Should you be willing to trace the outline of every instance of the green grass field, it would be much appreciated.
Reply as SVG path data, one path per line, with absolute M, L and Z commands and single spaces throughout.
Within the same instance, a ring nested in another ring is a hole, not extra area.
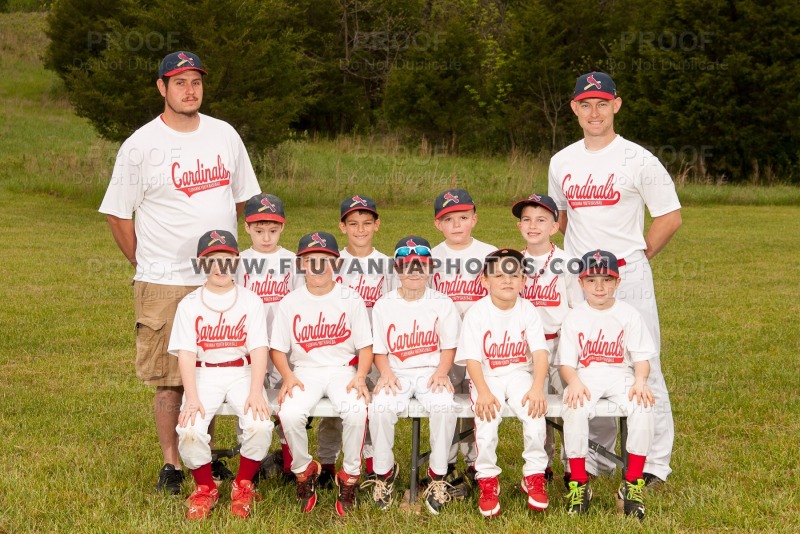
M 131 270 L 123 260 L 97 210 L 116 147 L 97 138 L 86 122 L 73 117 L 52 74 L 42 70 L 37 59 L 43 45 L 40 15 L 0 15 L 0 181 L 0 261 L 10 281 L 0 285 L 0 368 L 3 372 L 0 394 L 0 532 L 114 532 L 229 531 L 490 532 L 751 531 L 796 532 L 800 527 L 799 377 L 800 281 L 795 277 L 798 207 L 796 190 L 693 186 L 684 212 L 684 227 L 654 263 L 662 324 L 664 372 L 671 392 L 676 428 L 673 473 L 666 488 L 647 497 L 648 517 L 642 525 L 616 515 L 612 495 L 619 478 L 597 480 L 592 512 L 587 517 L 569 518 L 562 504 L 563 486 L 551 486 L 551 511 L 534 516 L 516 487 L 522 463 L 519 425 L 508 421 L 500 448 L 503 516 L 489 523 L 480 518 L 474 501 L 456 503 L 438 518 L 394 509 L 380 514 L 365 503 L 344 520 L 333 513 L 334 493 L 322 493 L 318 508 L 306 516 L 297 510 L 293 490 L 268 479 L 258 486 L 264 498 L 249 521 L 234 521 L 227 508 L 227 496 L 208 522 L 200 526 L 184 521 L 182 500 L 154 494 L 154 478 L 161 462 L 152 419 L 152 392 L 135 378 Z M 351 147 L 364 140 L 341 140 L 292 145 L 272 168 L 291 168 L 296 149 L 318 154 L 296 169 L 292 183 L 278 180 L 279 194 L 287 191 L 289 219 L 283 242 L 291 249 L 308 229 L 335 229 L 337 206 L 308 207 L 319 195 L 314 177 L 341 176 L 333 195 L 370 185 L 363 176 L 385 176 L 393 156 L 371 163 L 371 152 Z M 501 246 L 521 243 L 508 208 L 491 206 L 532 187 L 543 187 L 543 168 L 532 159 L 440 158 L 438 177 L 450 177 L 454 166 L 478 199 L 485 195 L 487 207 L 481 207 L 475 237 Z M 444 183 L 438 178 L 409 187 L 397 184 L 393 206 L 381 210 L 383 225 L 375 245 L 386 252 L 401 234 L 416 232 L 437 241 L 428 202 L 403 209 L 397 199 L 431 197 Z M 472 181 L 522 160 L 511 180 L 494 186 Z M 396 452 L 405 467 L 399 486 L 408 487 L 408 422 L 403 422 Z M 755 193 L 763 206 L 723 205 L 722 190 L 736 205 Z M 217 440 L 232 443 L 235 434 L 231 421 L 224 421 Z M 409 166 L 415 156 L 408 155 L 397 161 Z M 259 177 L 267 182 L 267 169 L 259 167 Z M 385 142 L 370 150 L 385 153 Z M 297 192 L 307 180 L 314 187 Z

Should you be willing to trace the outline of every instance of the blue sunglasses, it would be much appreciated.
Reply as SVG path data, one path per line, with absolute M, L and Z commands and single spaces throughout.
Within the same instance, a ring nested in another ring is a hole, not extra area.
M 410 247 L 407 246 L 396 249 L 394 256 L 395 259 L 409 256 L 413 254 L 420 256 L 431 256 L 431 249 L 428 247 L 420 245 L 416 245 L 418 246 Z

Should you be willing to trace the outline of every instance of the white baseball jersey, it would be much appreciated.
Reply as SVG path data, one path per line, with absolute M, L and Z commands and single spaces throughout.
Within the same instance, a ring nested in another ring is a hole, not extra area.
M 268 254 L 258 252 L 251 248 L 241 252 L 239 266 L 237 270 L 237 283 L 242 286 L 248 288 L 259 296 L 264 304 L 266 319 L 270 335 L 277 305 L 289 292 L 295 289 L 303 280 L 296 275 L 295 262 L 295 254 L 282 247 L 276 251 Z
M 533 363 L 529 357 L 532 352 L 539 350 L 549 351 L 545 339 L 541 319 L 531 303 L 519 297 L 511 310 L 501 310 L 492 303 L 491 297 L 487 296 L 480 300 L 468 311 L 464 317 L 455 363 L 465 366 L 467 360 L 481 361 L 484 377 L 501 377 L 520 370 L 531 372 Z
M 554 244 L 552 256 L 548 253 L 540 256 L 531 256 L 526 249 L 523 253 L 527 261 L 533 261 L 533 268 L 530 275 L 525 276 L 525 284 L 520 294 L 525 299 L 532 303 L 538 312 L 546 335 L 558 334 L 564 319 L 571 309 L 584 300 L 582 290 L 578 282 L 577 276 L 569 272 L 567 264 L 570 258 L 566 253 Z M 554 272 L 555 267 L 561 274 Z M 542 268 L 545 272 L 540 274 Z
M 560 364 L 582 369 L 610 367 L 623 368 L 632 368 L 634 362 L 649 360 L 657 356 L 656 347 L 640 314 L 634 307 L 617 299 L 611 308 L 604 310 L 593 309 L 587 301 L 579 305 L 570 312 L 562 325 L 559 353 Z
M 652 217 L 657 217 L 681 208 L 672 179 L 657 157 L 642 147 L 618 135 L 609 145 L 598 151 L 587 150 L 582 139 L 558 152 L 550 161 L 548 193 L 555 201 L 559 209 L 568 211 L 568 225 L 564 241 L 566 253 L 578 257 L 589 251 L 600 247 L 613 253 L 619 258 L 630 258 L 636 251 L 645 251 L 644 228 L 644 209 L 646 205 Z
M 194 352 L 198 361 L 209 363 L 222 363 L 242 358 L 258 347 L 269 347 L 269 342 L 263 305 L 261 300 L 253 291 L 235 285 L 230 291 L 220 295 L 201 287 L 184 297 L 178 305 L 167 352 L 176 356 L 180 350 Z M 221 313 L 213 310 L 227 310 Z
M 445 241 L 432 248 L 432 256 L 440 262 L 431 279 L 432 287 L 438 291 L 450 297 L 455 303 L 462 317 L 473 304 L 488 294 L 485 288 L 481 285 L 480 278 L 485 257 L 497 249 L 493 246 L 473 238 L 471 245 L 463 250 L 454 250 L 447 246 Z
M 453 301 L 448 297 L 430 288 L 426 288 L 424 295 L 419 299 L 411 301 L 404 300 L 395 289 L 377 301 L 373 313 L 373 354 L 388 354 L 389 365 L 393 369 L 407 369 L 438 366 L 440 362 L 441 350 L 457 348 L 460 331 L 461 319 Z
M 349 287 L 357 291 L 363 299 L 371 318 L 373 308 L 376 301 L 392 289 L 392 276 L 389 269 L 391 260 L 385 255 L 374 249 L 368 256 L 362 258 L 353 256 L 346 249 L 340 250 L 341 266 L 334 278 L 336 282 Z
M 198 239 L 210 229 L 228 230 L 236 236 L 237 230 L 235 203 L 243 202 L 261 191 L 244 145 L 235 130 L 226 122 L 201 114 L 198 129 L 187 133 L 171 130 L 159 116 L 135 132 L 120 147 L 111 179 L 99 211 L 123 219 L 134 219 L 137 242 L 135 280 L 166 285 L 200 285 L 206 280 L 203 272 L 195 273 L 191 260 L 195 257 Z
M 290 362 L 296 367 L 320 367 L 347 366 L 353 363 L 358 350 L 372 344 L 372 334 L 366 307 L 358 292 L 340 284 L 336 284 L 330 292 L 322 296 L 312 295 L 305 285 L 288 294 L 278 305 L 272 330 L 272 348 L 285 353 L 291 352 Z

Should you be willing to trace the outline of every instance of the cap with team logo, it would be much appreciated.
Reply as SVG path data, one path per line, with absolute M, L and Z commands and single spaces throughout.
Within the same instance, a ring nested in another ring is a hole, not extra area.
M 273 221 L 281 223 L 285 223 L 285 214 L 282 201 L 276 196 L 270 194 L 260 193 L 250 198 L 245 205 L 245 221 L 249 223 L 260 221 Z
M 553 214 L 555 221 L 558 221 L 558 209 L 554 200 L 550 196 L 544 195 L 539 195 L 534 193 L 525 199 L 518 201 L 512 207 L 512 212 L 515 217 L 521 218 L 523 209 L 527 206 L 533 205 L 545 208 Z
M 203 68 L 200 58 L 191 52 L 181 51 L 171 53 L 164 57 L 159 67 L 159 78 L 170 77 L 188 70 L 195 70 L 204 75 L 208 74 Z
M 503 268 L 503 272 L 510 274 L 522 266 L 524 259 L 523 253 L 517 250 L 509 248 L 502 248 L 504 249 L 499 249 L 487 255 L 484 261 L 483 272 L 486 273 L 489 266 L 492 265 L 499 265 Z M 507 268 L 506 265 L 509 265 L 509 262 L 513 262 L 511 268 Z
M 429 242 L 420 236 L 410 235 L 399 240 L 395 247 L 394 260 L 402 263 L 417 260 L 428 263 L 431 259 L 431 247 Z
M 203 235 L 198 242 L 197 257 L 202 257 L 215 252 L 227 252 L 236 255 L 239 253 L 238 246 L 235 236 L 230 232 L 223 230 L 211 230 Z
M 619 278 L 619 272 L 618 261 L 615 255 L 610 252 L 598 249 L 587 253 L 581 258 L 581 271 L 578 278 L 595 275 L 604 276 Z
M 434 203 L 435 218 L 437 219 L 446 214 L 457 211 L 463 211 L 477 209 L 469 193 L 463 189 L 449 189 L 438 196 Z
M 304 235 L 300 240 L 298 247 L 297 256 L 312 253 L 327 253 L 339 257 L 339 250 L 338 245 L 333 235 L 326 232 L 318 231 Z
M 588 98 L 599 98 L 609 100 L 617 98 L 616 86 L 613 80 L 608 74 L 601 72 L 593 72 L 582 75 L 577 79 L 574 91 L 573 100 L 577 101 Z
M 340 206 L 340 214 L 341 212 L 340 220 L 343 221 L 351 213 L 357 211 L 367 211 L 373 213 L 376 218 L 379 217 L 376 204 L 371 198 L 361 195 L 357 195 L 343 200 Z

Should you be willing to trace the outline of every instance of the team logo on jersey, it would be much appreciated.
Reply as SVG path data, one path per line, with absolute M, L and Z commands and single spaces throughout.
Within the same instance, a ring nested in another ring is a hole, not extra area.
M 438 316 L 431 330 L 422 330 L 415 318 L 410 332 L 397 333 L 397 326 L 393 323 L 389 325 L 386 336 L 387 346 L 391 354 L 403 361 L 409 358 L 423 354 L 432 353 L 438 351 L 439 344 L 438 327 Z
M 624 330 L 621 331 L 615 340 L 611 341 L 606 339 L 602 329 L 598 333 L 596 339 L 586 339 L 584 332 L 579 332 L 578 337 L 578 342 L 580 350 L 579 363 L 585 367 L 587 367 L 594 362 L 610 364 L 621 364 L 624 360 Z
M 249 289 L 258 295 L 265 304 L 277 302 L 281 301 L 283 297 L 289 293 L 289 286 L 291 273 L 287 273 L 283 278 L 274 277 L 269 274 L 262 280 L 253 279 L 249 274 L 245 274 L 243 278 L 243 286 Z
M 351 208 L 359 204 L 365 207 L 369 206 L 368 205 L 367 201 L 359 196 L 358 195 L 351 198 L 353 202 L 350 205 Z
M 212 231 L 210 235 L 211 239 L 212 238 L 209 242 L 207 246 L 210 246 L 217 242 L 221 243 L 222 245 L 226 244 L 226 240 L 224 236 L 220 235 L 217 231 Z
M 217 155 L 216 165 L 209 167 L 198 158 L 193 168 L 185 170 L 182 169 L 180 162 L 176 161 L 171 165 L 171 178 L 175 188 L 183 192 L 189 197 L 197 193 L 208 190 L 229 185 L 230 183 L 231 172 L 226 167 L 221 155 Z
M 589 88 L 593 86 L 600 91 L 601 87 L 601 83 L 600 81 L 595 79 L 593 75 L 589 75 L 587 79 L 588 85 L 584 86 L 584 90 L 588 90 Z
M 452 202 L 457 204 L 460 202 L 458 196 L 452 194 L 448 192 L 444 194 L 444 201 L 442 205 L 443 207 L 448 205 L 448 203 Z
M 178 57 L 182 60 L 177 64 L 177 68 L 182 66 L 188 62 L 191 66 L 194 66 L 194 60 L 188 56 L 183 52 L 179 52 Z
M 206 323 L 204 316 L 197 316 L 195 323 L 196 339 L 196 345 L 206 351 L 214 349 L 219 349 L 235 347 L 244 347 L 247 339 L 246 324 L 247 314 L 243 315 L 237 324 L 233 325 L 227 322 L 225 318 L 225 314 L 220 314 L 216 324 Z
M 472 278 L 465 278 L 460 274 L 456 274 L 452 279 L 447 280 L 439 273 L 435 273 L 433 277 L 434 288 L 438 291 L 448 296 L 455 302 L 470 302 L 479 300 L 488 294 L 487 290 L 483 286 L 480 282 L 480 278 L 476 277 Z
M 536 307 L 558 307 L 561 303 L 561 294 L 558 288 L 558 276 L 554 276 L 548 285 L 539 285 L 539 278 L 529 278 L 528 281 L 521 291 L 520 296 L 529 301 Z
M 348 287 L 359 293 L 367 308 L 373 308 L 376 301 L 384 294 L 383 287 L 385 277 L 381 276 L 374 285 L 370 283 L 370 279 L 362 275 L 358 275 L 358 279 L 347 283 Z M 340 284 L 345 284 L 343 276 L 336 276 L 336 282 Z M 373 276 L 373 281 L 376 279 Z
M 620 198 L 620 192 L 615 190 L 614 173 L 611 173 L 604 184 L 596 183 L 590 173 L 584 184 L 573 183 L 573 178 L 572 174 L 567 174 L 562 181 L 562 188 L 571 208 L 575 209 L 585 207 L 613 205 L 619 202 Z
M 527 363 L 528 346 L 525 331 L 521 331 L 518 341 L 513 341 L 507 330 L 503 332 L 502 342 L 498 343 L 493 340 L 492 331 L 489 330 L 485 332 L 483 339 L 483 352 L 485 357 L 488 361 L 490 368 L 505 367 L 512 364 Z
M 314 233 L 311 237 L 311 241 L 308 245 L 307 248 L 317 245 L 324 247 L 326 246 L 326 240 L 320 237 L 318 233 Z
M 275 213 L 277 212 L 277 208 L 274 204 L 270 202 L 268 198 L 264 197 L 265 198 L 262 198 L 260 202 L 263 205 L 257 210 L 260 212 L 267 210 L 272 211 L 270 212 Z
M 337 345 L 343 342 L 349 338 L 351 334 L 351 330 L 347 327 L 346 314 L 343 312 L 336 323 L 329 322 L 324 316 L 320 311 L 316 324 L 303 324 L 301 315 L 295 315 L 293 322 L 293 335 L 296 342 L 307 352 L 316 348 L 321 347 Z

